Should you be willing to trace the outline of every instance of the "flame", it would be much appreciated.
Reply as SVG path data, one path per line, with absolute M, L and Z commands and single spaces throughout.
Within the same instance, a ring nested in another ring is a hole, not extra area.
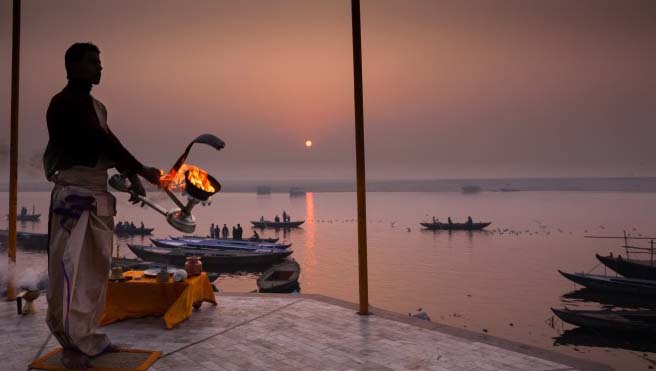
M 185 174 L 188 170 L 188 179 L 193 185 L 206 192 L 211 193 L 217 192 L 209 180 L 207 172 L 193 165 L 183 164 L 177 171 L 173 169 L 166 174 L 161 169 L 160 186 L 171 190 L 178 189 L 185 190 Z

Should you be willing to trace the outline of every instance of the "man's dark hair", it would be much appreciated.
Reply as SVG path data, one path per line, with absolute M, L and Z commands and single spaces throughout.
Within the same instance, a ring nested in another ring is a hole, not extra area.
M 98 47 L 92 43 L 87 42 L 85 43 L 76 43 L 70 46 L 67 50 L 65 54 L 65 65 L 67 73 L 67 78 L 71 79 L 70 78 L 76 63 L 80 62 L 83 58 L 85 54 L 89 52 L 100 53 L 100 51 Z

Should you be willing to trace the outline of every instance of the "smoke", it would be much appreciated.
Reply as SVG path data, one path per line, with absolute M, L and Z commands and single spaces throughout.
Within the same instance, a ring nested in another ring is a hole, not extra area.
M 9 263 L 14 266 L 14 286 L 19 292 L 21 289 L 38 290 L 43 290 L 47 288 L 47 281 L 48 277 L 46 268 L 42 267 L 31 267 L 16 269 L 14 263 Z M 9 268 L 10 268 L 7 257 L 2 257 L 0 260 L 0 292 L 5 293 L 7 284 Z

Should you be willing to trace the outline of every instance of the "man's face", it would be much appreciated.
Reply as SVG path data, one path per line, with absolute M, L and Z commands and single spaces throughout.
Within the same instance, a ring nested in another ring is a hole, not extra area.
M 75 78 L 81 80 L 86 81 L 92 84 L 97 85 L 99 84 L 101 76 L 102 67 L 99 55 L 99 53 L 91 52 L 87 52 L 80 61 L 77 66 L 75 73 Z

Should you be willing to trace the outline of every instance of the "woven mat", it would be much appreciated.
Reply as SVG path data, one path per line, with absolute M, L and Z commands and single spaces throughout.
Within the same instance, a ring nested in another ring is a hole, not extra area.
M 159 351 L 155 351 L 132 349 L 121 349 L 119 352 L 105 353 L 99 356 L 91 358 L 91 363 L 93 367 L 88 370 L 96 371 L 144 371 L 154 364 L 161 354 Z M 41 357 L 30 364 L 29 367 L 34 369 L 58 371 L 65 371 L 69 370 L 61 363 L 62 348 L 58 348 Z

